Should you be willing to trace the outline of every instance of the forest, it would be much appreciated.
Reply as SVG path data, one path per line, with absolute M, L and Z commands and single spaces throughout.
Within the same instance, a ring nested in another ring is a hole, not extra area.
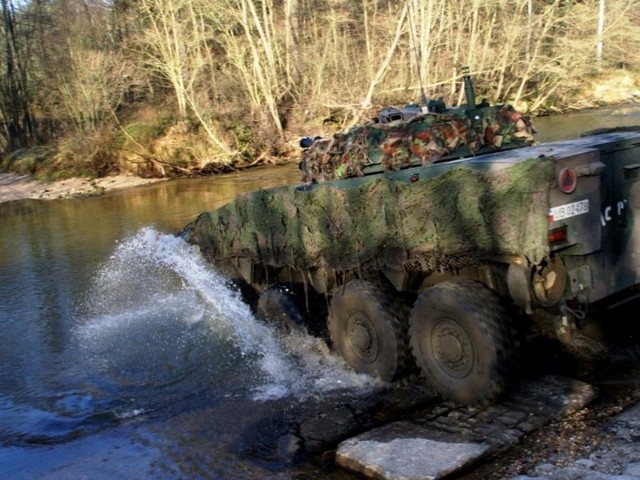
M 0 0 L 2 42 L 0 46 L 0 168 L 49 180 L 72 176 L 98 177 L 124 172 L 149 177 L 204 175 L 248 166 L 285 161 L 298 156 L 298 141 L 302 135 L 328 135 L 371 117 L 380 108 L 442 97 L 451 105 L 464 104 L 461 71 L 467 65 L 475 82 L 478 97 L 494 103 L 508 103 L 533 115 L 640 99 L 640 0 L 105 0 Z

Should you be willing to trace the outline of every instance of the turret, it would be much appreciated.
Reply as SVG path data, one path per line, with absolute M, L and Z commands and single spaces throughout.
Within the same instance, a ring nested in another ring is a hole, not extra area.
M 331 138 L 306 137 L 300 142 L 303 149 L 301 167 L 304 182 L 320 182 L 374 174 L 471 156 L 530 145 L 534 142 L 533 135 L 535 131 L 528 117 L 506 105 L 490 106 L 488 101 L 484 100 L 477 105 L 473 84 L 468 67 L 462 67 L 462 73 L 467 104 L 449 109 L 442 99 L 433 99 L 425 105 L 410 104 L 402 108 L 388 107 L 379 112 L 376 118 L 369 122 L 356 126 L 345 132 L 335 133 Z

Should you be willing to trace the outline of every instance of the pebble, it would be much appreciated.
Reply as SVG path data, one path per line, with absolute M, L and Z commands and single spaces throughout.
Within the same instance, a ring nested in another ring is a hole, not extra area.
M 607 425 L 606 430 L 610 435 L 608 441 L 595 448 L 588 458 L 579 459 L 568 466 L 562 466 L 559 459 L 557 463 L 540 463 L 524 475 L 518 475 L 509 480 L 640 480 L 640 442 L 636 441 L 640 438 L 640 402 L 629 409 L 613 418 Z

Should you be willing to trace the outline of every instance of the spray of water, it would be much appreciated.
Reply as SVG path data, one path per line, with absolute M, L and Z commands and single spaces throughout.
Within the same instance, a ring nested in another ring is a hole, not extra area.
M 120 383 L 159 387 L 189 381 L 201 383 L 206 378 L 230 388 L 246 387 L 249 381 L 251 394 L 257 399 L 277 398 L 289 395 L 300 398 L 336 389 L 350 388 L 367 389 L 375 384 L 372 379 L 349 371 L 340 359 L 332 355 L 321 340 L 296 332 L 282 336 L 254 317 L 251 310 L 203 258 L 196 249 L 177 237 L 161 234 L 149 227 L 118 244 L 109 260 L 98 270 L 83 306 L 83 323 L 79 331 L 81 341 L 97 365 Z

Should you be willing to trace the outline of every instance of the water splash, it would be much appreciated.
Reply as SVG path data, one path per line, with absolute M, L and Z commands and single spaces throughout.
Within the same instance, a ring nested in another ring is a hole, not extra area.
M 119 244 L 107 262 L 101 266 L 83 304 L 84 323 L 79 330 L 80 340 L 95 365 L 119 385 L 144 388 L 168 388 L 174 386 L 185 388 L 240 390 L 247 389 L 255 399 L 266 400 L 290 395 L 299 399 L 336 389 L 369 387 L 375 384 L 372 378 L 349 371 L 342 361 L 330 353 L 323 341 L 298 332 L 282 336 L 254 317 L 250 309 L 220 275 L 202 258 L 197 249 L 177 237 L 161 234 L 150 228 L 145 228 Z

